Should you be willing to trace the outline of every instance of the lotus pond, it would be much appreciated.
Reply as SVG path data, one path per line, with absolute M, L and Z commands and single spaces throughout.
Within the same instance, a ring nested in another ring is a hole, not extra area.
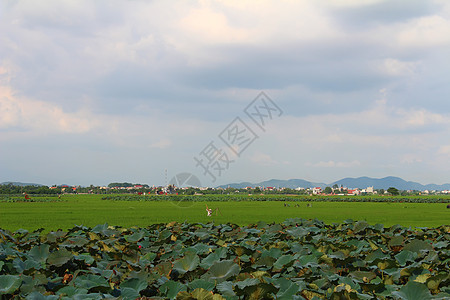
M 19 230 L 14 232 L 0 229 L 0 293 L 3 299 L 101 299 L 105 298 L 140 299 L 414 299 L 449 299 L 450 225 L 431 229 L 412 229 L 397 225 L 389 227 L 348 220 L 339 224 L 328 225 L 320 221 L 295 218 L 279 223 L 258 222 L 252 225 L 241 226 L 232 224 L 194 223 L 179 223 L 175 222 L 138 227 L 125 227 L 98 225 L 92 228 L 81 226 L 51 232 Z
M 126 227 L 136 226 L 145 227 L 151 224 L 176 222 L 204 223 L 213 222 L 217 224 L 230 223 L 241 225 L 247 225 L 260 221 L 281 223 L 288 218 L 321 219 L 327 224 L 340 223 L 347 219 L 364 220 L 371 224 L 381 223 L 388 227 L 397 224 L 408 227 L 436 227 L 449 224 L 450 212 L 446 207 L 450 201 L 450 197 L 366 197 L 309 197 L 277 195 L 258 196 L 238 195 L 209 195 L 190 197 L 141 196 L 121 195 L 111 197 L 104 195 L 65 195 L 61 197 L 38 197 L 31 195 L 33 202 L 18 201 L 21 197 L 5 197 L 6 202 L 0 201 L 0 228 L 12 231 L 23 229 L 31 231 L 44 227 L 45 232 L 60 229 L 66 230 L 78 224 L 91 227 L 104 223 Z M 206 205 L 214 209 L 219 208 L 218 212 L 208 219 L 205 209 Z

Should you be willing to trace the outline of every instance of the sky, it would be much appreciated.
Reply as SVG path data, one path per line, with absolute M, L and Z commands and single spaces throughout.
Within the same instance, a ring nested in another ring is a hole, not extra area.
M 441 184 L 450 182 L 450 9 L 450 2 L 445 0 L 387 0 L 247 1 L 243 0 L 191 1 L 143 1 L 135 0 L 63 1 L 5 0 L 0 2 L 0 181 L 18 181 L 44 184 L 105 185 L 111 182 L 127 182 L 163 185 L 181 173 L 194 174 L 204 186 L 216 186 L 233 182 L 299 178 L 316 182 L 330 183 L 346 177 L 373 177 L 398 176 L 412 181 Z

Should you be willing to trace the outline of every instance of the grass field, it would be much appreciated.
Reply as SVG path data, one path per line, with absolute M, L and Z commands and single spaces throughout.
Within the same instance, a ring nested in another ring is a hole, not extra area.
M 303 202 L 298 203 L 300 207 L 294 207 L 294 203 L 290 203 L 290 207 L 284 207 L 283 202 L 278 201 L 200 202 L 193 202 L 187 207 L 181 207 L 169 201 L 112 201 L 102 200 L 100 195 L 66 195 L 62 197 L 63 202 L 0 203 L 0 228 L 13 231 L 21 228 L 29 230 L 44 228 L 46 231 L 71 228 L 75 225 L 93 226 L 105 223 L 127 227 L 134 226 L 144 227 L 154 223 L 165 223 L 173 221 L 182 222 L 199 222 L 234 223 L 242 225 L 264 221 L 269 223 L 274 222 L 281 222 L 288 218 L 300 218 L 311 219 L 316 218 L 327 223 L 339 223 L 347 219 L 364 220 L 371 224 L 381 223 L 386 226 L 398 224 L 405 226 L 420 227 L 434 227 L 450 224 L 450 209 L 446 209 L 446 203 L 383 203 L 361 202 L 357 203 L 345 202 L 320 202 L 312 203 L 312 207 L 307 207 L 307 203 Z M 210 217 L 206 217 L 205 204 L 212 208 L 219 208 L 220 214 Z

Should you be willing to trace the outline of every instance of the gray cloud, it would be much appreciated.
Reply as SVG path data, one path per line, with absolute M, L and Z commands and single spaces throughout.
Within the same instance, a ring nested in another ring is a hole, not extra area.
M 261 135 L 255 145 L 221 181 L 252 180 L 257 176 L 286 178 L 307 176 L 320 179 L 326 167 L 330 181 L 345 176 L 411 175 L 414 170 L 435 174 L 437 180 L 449 172 L 445 166 L 450 108 L 449 91 L 450 6 L 441 1 L 395 1 L 343 2 L 338 6 L 325 2 L 300 2 L 288 4 L 264 3 L 257 10 L 239 2 L 182 3 L 174 7 L 163 1 L 67 2 L 51 1 L 38 5 L 31 1 L 5 1 L 1 3 L 0 40 L 0 144 L 9 146 L 0 148 L 2 179 L 34 180 L 49 183 L 58 179 L 89 184 L 95 181 L 106 183 L 122 171 L 125 180 L 158 182 L 160 174 L 166 167 L 197 171 L 191 159 L 236 116 L 244 116 L 242 109 L 263 89 L 280 105 L 285 113 L 272 129 Z M 38 173 L 45 163 L 35 157 L 46 160 L 55 158 L 49 171 Z M 138 156 L 142 162 L 139 166 L 133 161 Z M 22 161 L 22 165 L 13 166 L 12 161 Z

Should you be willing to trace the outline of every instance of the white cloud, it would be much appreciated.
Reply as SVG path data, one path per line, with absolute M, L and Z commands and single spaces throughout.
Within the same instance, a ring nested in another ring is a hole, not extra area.
M 441 146 L 440 146 L 437 152 L 438 154 L 443 155 L 450 155 L 450 145 L 443 145 Z
M 255 163 L 260 165 L 267 166 L 276 165 L 280 163 L 278 162 L 271 157 L 270 155 L 259 152 L 257 152 L 250 157 L 250 160 Z
M 151 144 L 150 144 L 149 148 L 155 148 L 164 149 L 172 145 L 172 142 L 168 139 L 163 139 Z
M 424 47 L 428 48 L 449 45 L 450 43 L 450 19 L 436 15 L 427 16 L 415 19 L 403 25 L 398 34 L 398 41 L 401 46 L 412 47 Z
M 423 162 L 423 160 L 419 155 L 411 153 L 407 153 L 407 154 L 402 155 L 400 161 L 402 162 L 400 163 L 407 164 L 419 163 Z
M 395 76 L 410 76 L 415 74 L 416 72 L 417 67 L 419 63 L 417 62 L 407 62 L 398 60 L 398 59 L 389 58 L 382 61 L 382 71 L 386 72 L 388 75 Z
M 348 162 L 338 161 L 337 162 L 335 161 L 329 160 L 331 161 L 321 161 L 316 163 L 310 164 L 312 163 L 307 163 L 308 166 L 317 167 L 324 168 L 322 167 L 329 168 L 346 168 L 357 167 L 361 165 L 361 163 L 357 160 L 352 161 Z
M 65 112 L 59 107 L 43 101 L 34 100 L 23 98 L 17 95 L 7 86 L 0 86 L 0 128 L 4 130 L 12 129 L 14 131 L 18 127 L 24 130 L 29 131 L 39 132 L 39 134 L 58 133 L 84 133 L 89 131 L 96 126 L 96 122 L 88 111 L 80 111 L 73 113 L 69 113 Z

